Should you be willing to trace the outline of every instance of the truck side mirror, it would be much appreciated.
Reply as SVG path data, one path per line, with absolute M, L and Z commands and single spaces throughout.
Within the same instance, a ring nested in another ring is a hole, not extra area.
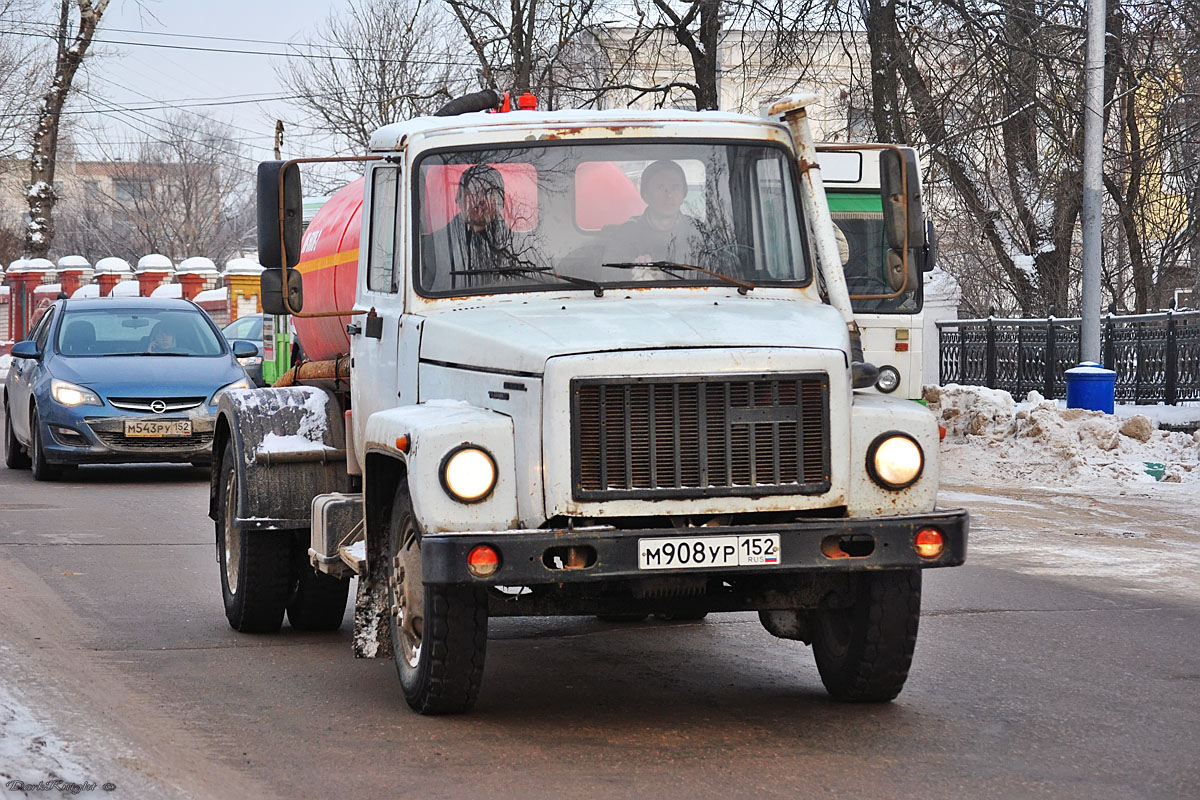
M 302 229 L 302 193 L 298 164 L 280 161 L 268 161 L 259 163 L 257 179 L 257 229 L 259 262 L 265 267 L 262 284 L 262 301 L 264 308 L 270 306 L 268 313 L 281 314 L 290 312 L 283 302 L 282 289 L 282 275 L 274 282 L 268 282 L 266 272 L 296 265 L 299 260 Z M 299 275 L 289 270 L 288 286 L 290 299 L 293 274 L 298 279 Z M 283 172 L 282 199 L 280 195 L 280 176 Z M 300 307 L 292 303 L 290 311 L 299 311 Z M 286 253 L 287 264 L 282 263 Z
M 924 247 L 926 228 L 921 196 L 919 171 L 915 151 L 910 149 L 888 148 L 880 152 L 880 172 L 882 205 L 887 243 L 890 249 L 898 251 L 905 249 L 905 234 L 907 230 L 907 245 L 910 250 Z
M 301 311 L 303 306 L 303 280 L 299 271 L 292 269 L 287 270 L 287 304 L 284 303 L 283 270 L 278 267 L 263 269 L 260 279 L 261 302 L 264 313 L 272 315 L 283 315 Z

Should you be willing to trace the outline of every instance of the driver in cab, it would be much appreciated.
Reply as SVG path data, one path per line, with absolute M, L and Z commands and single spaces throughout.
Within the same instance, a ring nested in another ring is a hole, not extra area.
M 657 261 L 670 261 L 685 264 L 696 264 L 702 249 L 704 236 L 699 221 L 680 210 L 689 192 L 686 177 L 681 165 L 671 160 L 658 160 L 646 167 L 640 179 L 640 194 L 646 205 L 646 211 L 622 224 L 605 227 L 604 234 L 607 241 L 605 261 L 648 263 Z

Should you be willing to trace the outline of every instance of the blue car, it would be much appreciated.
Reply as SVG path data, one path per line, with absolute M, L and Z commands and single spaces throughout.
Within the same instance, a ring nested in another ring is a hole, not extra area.
M 12 361 L 4 389 L 5 455 L 8 468 L 31 468 L 36 480 L 54 479 L 65 468 L 87 463 L 209 462 L 217 402 L 223 392 L 252 386 L 238 360 L 257 350 L 251 342 L 228 343 L 205 312 L 190 301 L 164 298 L 106 298 L 57 301 L 43 314 L 28 339 L 12 346 Z

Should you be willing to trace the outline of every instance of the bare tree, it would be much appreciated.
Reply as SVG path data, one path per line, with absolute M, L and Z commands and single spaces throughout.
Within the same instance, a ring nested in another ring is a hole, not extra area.
M 557 108 L 563 87 L 571 83 L 587 66 L 576 61 L 578 39 L 589 34 L 599 6 L 595 0 L 444 0 L 456 19 L 478 65 L 478 81 L 482 86 L 512 91 L 516 95 L 531 92 L 538 96 L 542 108 Z
M 26 148 L 32 133 L 34 118 L 33 108 L 39 94 L 39 79 L 45 68 L 45 58 L 32 39 L 10 34 L 0 39 L 0 159 L 8 159 Z M 0 0 L 0 17 L 9 25 L 20 25 L 34 18 L 35 3 L 30 0 Z
M 162 133 L 93 168 L 104 179 L 78 183 L 82 194 L 64 199 L 65 218 L 61 242 L 78 253 L 96 255 L 117 255 L 132 261 L 149 252 L 163 253 L 176 260 L 201 254 L 219 262 L 239 253 L 251 209 L 252 174 L 244 169 L 245 159 L 231 128 L 222 123 L 193 114 L 168 117 L 160 126 Z
M 109 0 L 61 0 L 55 36 L 56 49 L 53 78 L 42 99 L 33 136 L 33 146 L 30 161 L 30 183 L 26 194 L 30 217 L 26 231 L 26 250 L 32 257 L 46 257 L 54 237 L 53 211 L 57 198 L 54 186 L 59 141 L 60 117 L 78 70 L 84 59 Z
M 353 0 L 348 8 L 332 12 L 317 35 L 309 41 L 299 56 L 276 68 L 283 84 L 300 97 L 297 103 L 316 122 L 300 122 L 299 126 L 317 134 L 333 135 L 348 151 L 365 152 L 372 132 L 384 124 L 433 111 L 467 84 L 470 75 L 444 32 L 452 23 L 440 6 L 428 0 Z

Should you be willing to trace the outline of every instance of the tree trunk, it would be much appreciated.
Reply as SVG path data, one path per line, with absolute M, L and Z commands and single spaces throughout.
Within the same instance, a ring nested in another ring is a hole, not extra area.
M 30 220 L 26 229 L 26 250 L 30 257 L 46 258 L 54 237 L 53 212 L 57 197 L 54 187 L 60 118 L 75 75 L 86 54 L 97 26 L 109 0 L 76 0 L 80 15 L 78 30 L 69 41 L 72 0 L 61 0 L 57 36 L 57 48 L 54 79 L 43 97 L 36 126 L 30 164 L 30 181 L 27 191 Z

